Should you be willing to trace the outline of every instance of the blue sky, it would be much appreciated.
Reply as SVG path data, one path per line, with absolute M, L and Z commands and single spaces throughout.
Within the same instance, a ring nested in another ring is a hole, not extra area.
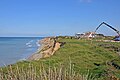
M 94 31 L 97 26 L 102 22 L 104 21 L 110 24 L 116 28 L 120 30 L 120 0 L 0 0 L 0 36 L 46 36 L 65 35 L 73 35 L 78 32 L 80 33 L 88 31 Z M 106 35 L 117 35 L 115 32 L 105 26 L 103 26 L 96 32 L 101 33 L 102 33 Z

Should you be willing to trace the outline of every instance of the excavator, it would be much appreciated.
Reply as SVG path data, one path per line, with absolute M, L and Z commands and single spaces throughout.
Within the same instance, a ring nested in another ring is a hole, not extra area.
M 95 32 L 96 34 L 96 32 L 103 24 L 114 30 L 114 31 L 119 35 L 115 36 L 114 41 L 120 41 L 120 31 L 118 31 L 118 30 L 114 28 L 110 25 L 104 22 L 103 22 L 96 28 Z

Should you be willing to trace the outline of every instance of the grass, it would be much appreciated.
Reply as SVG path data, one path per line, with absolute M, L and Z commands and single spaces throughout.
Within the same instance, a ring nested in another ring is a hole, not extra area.
M 88 71 L 87 74 L 81 74 L 74 72 L 76 71 L 72 69 L 74 69 L 74 65 L 71 64 L 71 61 L 66 68 L 63 64 L 59 64 L 59 66 L 57 67 L 51 67 L 50 65 L 47 67 L 42 63 L 39 64 L 39 66 L 36 66 L 31 63 L 30 62 L 26 68 L 25 64 L 21 65 L 21 66 L 17 64 L 17 65 L 14 66 L 14 67 L 10 65 L 8 68 L 8 66 L 4 68 L 4 71 L 1 67 L 0 74 L 0 80 L 99 80 L 96 78 Z
M 30 61 L 32 62 L 27 61 L 19 62 L 11 66 L 2 68 L 2 70 L 0 71 L 1 79 L 2 77 L 7 80 L 10 80 L 6 78 L 10 78 L 13 76 L 17 76 L 16 78 L 21 78 L 17 80 L 20 80 L 59 80 L 95 80 L 93 79 L 107 80 L 112 76 L 117 77 L 115 78 L 120 78 L 120 70 L 115 68 L 115 67 L 110 64 L 107 63 L 110 63 L 113 59 L 119 66 L 120 62 L 120 59 L 116 51 L 111 51 L 110 49 L 112 48 L 103 47 L 105 46 L 99 46 L 102 44 L 110 44 L 116 47 L 119 47 L 120 43 L 101 42 L 94 40 L 88 40 L 82 39 L 84 40 L 70 39 L 66 39 L 62 38 L 57 41 L 62 42 L 66 42 L 66 44 L 59 49 L 54 55 L 49 58 L 41 59 L 38 61 Z M 92 75 L 90 76 L 88 78 L 88 75 Z M 58 78 L 58 76 L 60 76 L 59 79 Z M 14 75 L 12 74 L 13 72 L 14 74 Z M 56 77 L 57 75 L 57 79 Z M 18 79 L 14 79 L 16 80 Z

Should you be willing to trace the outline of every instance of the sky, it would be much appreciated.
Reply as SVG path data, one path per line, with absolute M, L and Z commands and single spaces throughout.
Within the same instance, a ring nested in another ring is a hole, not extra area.
M 0 0 L 0 37 L 23 36 L 54 36 L 69 35 L 73 35 L 76 33 L 83 33 L 89 31 L 94 31 L 99 24 L 104 21 L 111 25 L 115 28 L 119 30 L 120 30 L 120 0 Z M 106 26 L 102 25 L 104 26 L 101 26 L 97 32 L 97 33 L 101 33 L 107 35 L 117 35 L 114 31 Z

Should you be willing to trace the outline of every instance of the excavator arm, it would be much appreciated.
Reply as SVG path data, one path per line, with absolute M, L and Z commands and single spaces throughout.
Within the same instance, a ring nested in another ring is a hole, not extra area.
M 120 32 L 116 29 L 114 28 L 110 25 L 104 22 L 103 22 L 96 28 L 95 33 L 100 27 L 100 26 L 104 25 L 103 24 L 107 26 L 112 29 L 120 36 Z

